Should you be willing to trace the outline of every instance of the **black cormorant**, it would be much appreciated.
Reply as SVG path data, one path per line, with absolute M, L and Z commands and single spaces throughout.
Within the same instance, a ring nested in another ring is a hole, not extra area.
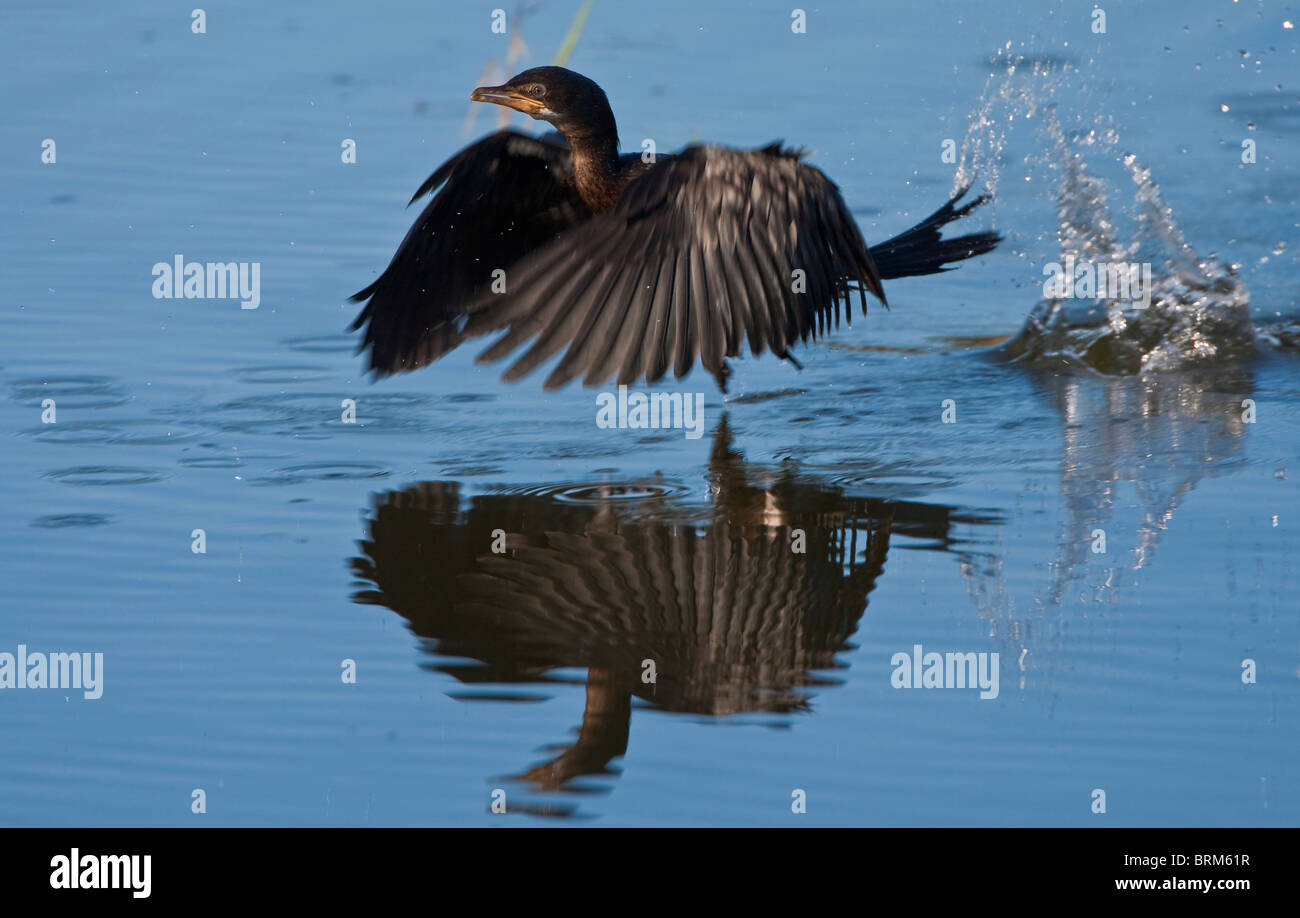
M 411 199 L 435 192 L 383 273 L 352 300 L 368 300 L 351 329 L 365 328 L 360 350 L 369 350 L 369 369 L 379 376 L 416 369 L 439 358 L 466 338 L 504 330 L 478 360 L 498 360 L 532 339 L 533 343 L 503 375 L 513 381 L 564 350 L 545 385 L 552 389 L 582 375 L 585 384 L 655 382 L 671 370 L 680 379 L 698 358 L 724 391 L 730 371 L 725 358 L 740 355 L 745 339 L 756 356 L 766 349 L 798 365 L 788 348 L 826 331 L 827 321 L 851 317 L 850 293 L 856 289 L 865 314 L 867 291 L 885 302 L 882 280 L 945 271 L 944 265 L 992 250 L 1001 237 L 990 231 L 941 240 L 940 229 L 984 202 L 982 196 L 958 208 L 966 187 L 924 221 L 903 233 L 868 249 L 835 183 L 802 160 L 803 152 L 773 144 L 751 152 L 698 144 L 648 162 L 639 155 L 620 155 L 615 120 L 604 92 L 594 81 L 560 67 L 540 67 L 525 71 L 501 86 L 476 88 L 470 99 L 500 104 L 553 124 L 559 132 L 537 137 L 510 130 L 499 131 L 463 149 L 434 172 Z

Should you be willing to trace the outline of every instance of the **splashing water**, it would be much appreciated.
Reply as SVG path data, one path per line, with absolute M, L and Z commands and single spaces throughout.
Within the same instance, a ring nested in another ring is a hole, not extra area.
M 1085 366 L 1105 374 L 1134 375 L 1244 359 L 1254 353 L 1258 336 L 1250 318 L 1249 294 L 1232 267 L 1197 253 L 1187 242 L 1150 172 L 1133 154 L 1118 152 L 1119 134 L 1108 116 L 1098 114 L 1088 126 L 1066 133 L 1053 100 L 1075 68 L 1061 61 L 1023 59 L 1012 54 L 1008 44 L 993 60 L 1004 72 L 991 78 L 969 121 L 956 178 L 958 186 L 980 175 L 989 194 L 995 195 L 1008 130 L 1019 120 L 1036 120 L 1047 145 L 1041 160 L 1056 176 L 1058 262 L 1044 268 L 1044 275 L 1059 281 L 1044 284 L 1042 300 L 1033 308 L 1022 330 L 998 351 L 1004 359 L 1035 364 Z M 1121 164 L 1136 190 L 1124 212 L 1132 226 L 1127 238 L 1107 199 L 1118 194 L 1105 179 L 1090 172 L 1086 155 Z

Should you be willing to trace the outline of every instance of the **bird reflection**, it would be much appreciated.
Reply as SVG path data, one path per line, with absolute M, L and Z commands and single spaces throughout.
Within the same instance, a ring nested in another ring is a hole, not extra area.
M 689 506 L 656 481 L 600 485 L 577 491 L 488 493 L 464 500 L 456 482 L 430 482 L 376 496 L 367 539 L 350 566 L 367 587 L 354 600 L 387 606 L 405 618 L 436 660 L 430 667 L 470 686 L 555 682 L 557 670 L 586 669 L 586 705 L 575 742 L 512 778 L 538 791 L 591 791 L 575 778 L 614 773 L 609 763 L 626 752 L 634 697 L 654 709 L 717 717 L 758 712 L 779 716 L 807 711 L 812 688 L 839 684 L 833 675 L 884 568 L 891 537 L 903 534 L 933 547 L 950 545 L 954 524 L 993 522 L 989 517 L 937 505 L 848 497 L 837 488 L 804 476 L 790 463 L 772 471 L 751 465 L 734 449 L 725 415 L 716 430 L 707 472 L 712 500 L 705 506 Z M 531 808 L 541 815 L 572 815 L 575 807 L 551 802 Z M 484 691 L 466 698 L 522 698 Z

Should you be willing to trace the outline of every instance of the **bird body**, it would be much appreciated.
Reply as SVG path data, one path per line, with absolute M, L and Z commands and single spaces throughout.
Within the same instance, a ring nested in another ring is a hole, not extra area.
M 380 376 L 417 368 L 435 360 L 469 337 L 502 332 L 479 361 L 497 360 L 532 342 L 503 376 L 514 381 L 564 351 L 545 383 L 551 389 L 582 375 L 585 384 L 654 382 L 670 371 L 680 379 L 699 361 L 724 391 L 730 371 L 726 359 L 740 354 L 746 341 L 755 356 L 767 349 L 797 365 L 788 348 L 825 332 L 829 320 L 849 319 L 849 297 L 856 290 L 865 314 L 867 292 L 885 302 L 882 279 L 945 270 L 944 264 L 990 250 L 1001 237 L 983 232 L 943 241 L 939 229 L 982 203 L 982 197 L 957 209 L 959 194 L 917 226 L 869 250 L 836 185 L 797 151 L 774 144 L 751 152 L 701 144 L 648 161 L 619 153 L 615 122 L 604 93 L 594 82 L 561 67 L 528 70 L 501 86 L 476 89 L 471 99 L 506 105 L 552 123 L 561 133 L 535 137 L 507 129 L 464 148 L 428 178 L 412 200 L 434 193 L 383 274 L 352 299 L 368 301 L 352 328 L 365 327 L 361 347 L 370 352 L 370 369 Z

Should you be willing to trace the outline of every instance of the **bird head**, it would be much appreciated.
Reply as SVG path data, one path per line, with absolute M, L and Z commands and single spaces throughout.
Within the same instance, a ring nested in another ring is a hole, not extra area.
M 613 121 L 606 94 L 595 82 L 579 74 L 561 67 L 543 66 L 524 71 L 500 86 L 480 87 L 473 91 L 470 101 L 487 102 L 508 107 L 540 120 L 548 121 L 560 129 L 588 126 L 602 126 L 606 119 Z

